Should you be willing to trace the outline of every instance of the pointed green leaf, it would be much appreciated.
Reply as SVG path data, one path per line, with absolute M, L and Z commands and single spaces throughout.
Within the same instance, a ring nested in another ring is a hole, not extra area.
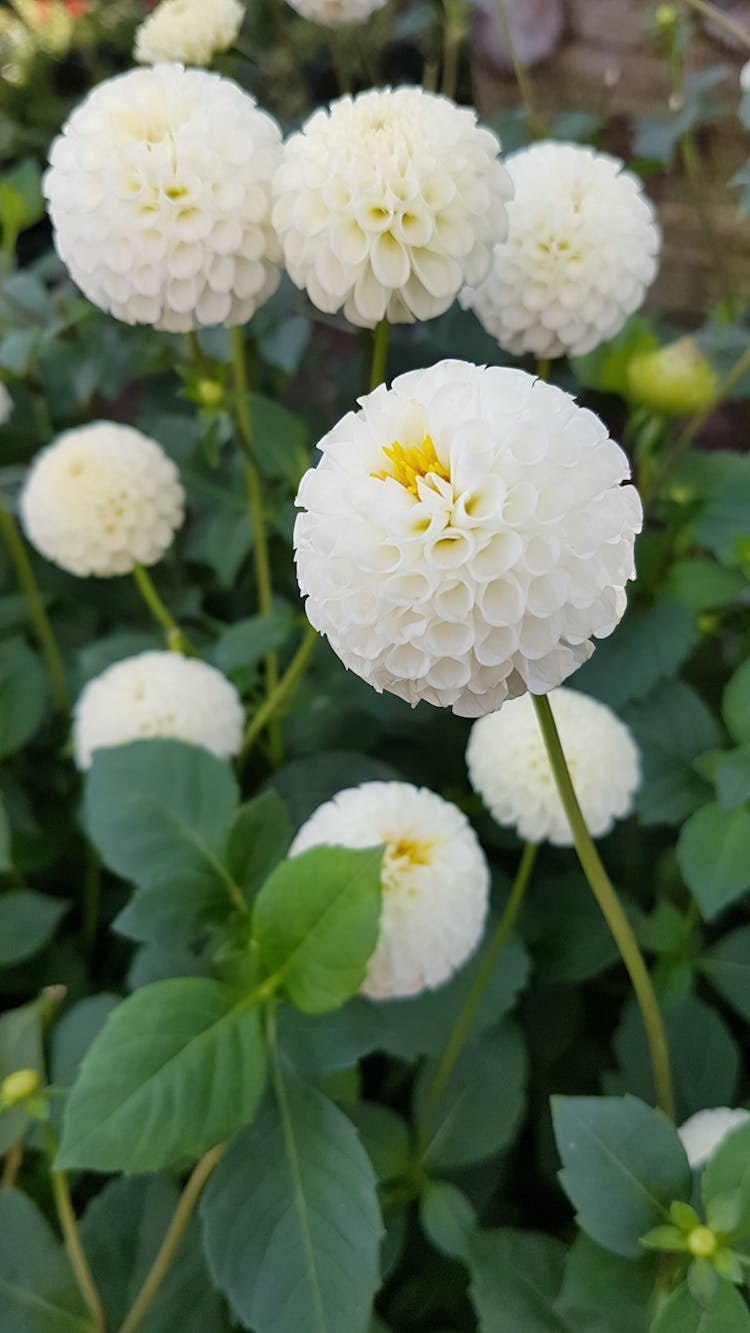
M 240 807 L 230 830 L 228 848 L 228 864 L 230 872 L 249 900 L 287 853 L 291 839 L 291 828 L 288 813 L 282 800 L 273 789 L 269 789 Z
M 683 1282 L 669 1297 L 650 1326 L 649 1333 L 750 1333 L 750 1313 L 743 1299 L 733 1287 L 725 1282 L 720 1284 L 716 1305 L 710 1311 L 702 1308 L 692 1297 L 687 1282 Z
M 59 922 L 70 906 L 65 900 L 30 890 L 14 890 L 0 896 L 0 967 L 19 963 L 39 952 L 50 940 Z
M 715 803 L 709 803 L 694 813 L 682 827 L 678 842 L 678 860 L 685 882 L 692 891 L 705 919 L 712 919 L 750 888 L 750 809 L 745 807 L 727 810 Z
M 55 1239 L 49 1225 L 30 1199 L 16 1189 L 0 1190 L 0 1325 L 3 1333 L 92 1333 L 91 1320 L 87 1315 L 65 1252 Z
M 750 1122 L 740 1125 L 731 1131 L 719 1145 L 705 1166 L 702 1177 L 702 1197 L 707 1210 L 713 1200 L 734 1192 L 740 1195 L 739 1214 L 732 1234 L 739 1239 L 750 1240 Z
M 549 1236 L 507 1228 L 494 1231 L 478 1231 L 471 1241 L 466 1258 L 471 1275 L 470 1295 L 479 1319 L 479 1333 L 573 1333 L 573 1325 L 553 1308 L 561 1284 L 564 1250 L 560 1242 Z

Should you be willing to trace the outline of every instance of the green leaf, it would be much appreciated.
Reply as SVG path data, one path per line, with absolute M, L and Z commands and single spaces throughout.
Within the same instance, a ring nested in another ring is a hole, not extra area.
M 657 1270 L 656 1256 L 646 1255 L 639 1259 L 624 1258 L 597 1245 L 585 1235 L 579 1235 L 567 1255 L 562 1289 L 555 1308 L 568 1319 L 577 1333 L 602 1333 L 611 1328 L 612 1312 L 617 1311 L 617 1333 L 643 1333 L 645 1314 L 651 1301 Z
M 750 740 L 750 660 L 746 660 L 734 673 L 724 691 L 722 710 L 727 727 L 734 740 L 739 744 Z
M 361 997 L 356 997 L 342 1007 L 323 1015 L 305 1015 L 290 1005 L 281 1007 L 278 1017 L 278 1035 L 283 1051 L 297 1072 L 312 1079 L 349 1068 L 361 1057 L 382 1046 L 385 1024 L 379 1013 L 384 1006 L 372 1004 Z
M 648 826 L 659 824 L 679 824 L 710 797 L 710 787 L 694 769 L 694 761 L 700 754 L 718 744 L 720 739 L 718 724 L 699 695 L 683 681 L 673 679 L 661 683 L 643 700 L 628 707 L 623 718 L 632 729 L 640 748 L 642 764 L 642 781 L 636 796 L 636 807 L 641 824 Z
M 3 1333 L 92 1333 L 92 1328 L 63 1248 L 57 1243 L 47 1222 L 31 1200 L 17 1190 L 7 1188 L 0 1191 L 0 1305 Z
M 368 1329 L 372 1299 L 379 1283 L 378 1248 L 382 1231 L 373 1169 L 352 1125 L 328 1099 L 290 1073 L 283 1076 L 282 1103 L 268 1096 L 254 1125 L 238 1137 L 208 1182 L 201 1206 L 208 1257 L 214 1280 L 231 1302 L 241 1321 L 259 1333 L 363 1333 Z
M 35 735 L 44 717 L 47 698 L 46 680 L 40 660 L 20 639 L 11 639 L 0 646 L 0 756 L 11 754 L 21 748 Z
M 580 982 L 598 975 L 612 965 L 618 958 L 618 952 L 602 914 L 581 872 L 541 868 L 534 877 L 524 918 L 525 931 L 533 949 L 538 970 L 547 985 L 557 982 Z
M 286 479 L 295 490 L 301 475 L 307 465 L 309 452 L 308 431 L 304 420 L 280 403 L 253 392 L 250 397 L 253 426 L 253 443 L 256 450 L 261 471 L 270 478 Z
M 70 1087 L 76 1079 L 82 1060 L 110 1014 L 120 1003 L 119 997 L 104 991 L 79 1001 L 66 1010 L 55 1025 L 52 1033 L 51 1070 L 51 1082 L 62 1087 Z
M 141 1288 L 173 1217 L 179 1196 L 177 1185 L 165 1175 L 109 1181 L 89 1205 L 81 1224 L 81 1239 L 104 1305 L 108 1328 L 119 1328 Z M 198 1222 L 192 1219 L 181 1241 L 175 1257 L 140 1328 L 143 1333 L 217 1333 L 226 1328 L 219 1297 L 212 1289 L 202 1248 Z
M 7 1011 L 0 1016 L 0 1080 L 21 1069 L 34 1069 L 44 1076 L 44 1064 L 40 1005 L 38 1001 L 33 1002 Z M 0 1155 L 4 1154 L 13 1143 L 25 1133 L 30 1121 L 24 1106 L 20 1105 L 0 1114 Z
M 670 570 L 665 585 L 668 595 L 697 613 L 728 605 L 740 599 L 747 586 L 742 574 L 737 570 L 728 568 L 706 557 L 677 561 Z
M 576 674 L 576 688 L 603 701 L 616 710 L 631 701 L 643 699 L 662 679 L 673 676 L 690 654 L 699 637 L 694 614 L 684 606 L 666 597 L 662 597 L 647 608 L 636 606 L 629 610 L 615 635 L 597 644 L 595 654 Z
M 630 1096 L 619 1098 L 572 1097 L 555 1096 L 552 1102 L 555 1135 L 563 1166 L 560 1178 L 564 1189 L 576 1209 L 580 1227 L 598 1244 L 625 1257 L 641 1257 L 640 1237 L 655 1226 L 669 1219 L 666 1212 L 673 1199 L 690 1197 L 691 1171 L 675 1128 L 661 1112 Z
M 549 1236 L 507 1228 L 494 1231 L 478 1231 L 472 1239 L 466 1258 L 471 1274 L 470 1294 L 479 1319 L 479 1333 L 573 1333 L 573 1327 L 554 1307 L 562 1276 L 564 1250 L 560 1242 Z
M 744 893 L 750 885 L 750 809 L 742 807 L 728 811 L 715 803 L 709 803 L 694 813 L 682 827 L 677 844 L 678 861 L 684 880 L 693 893 L 705 919 L 711 920 Z
M 182 939 L 194 932 L 196 922 L 204 922 L 232 905 L 232 881 L 224 863 L 225 842 L 238 805 L 237 787 L 229 766 L 204 748 L 169 739 L 150 739 L 96 752 L 85 786 L 85 824 L 105 863 L 118 874 L 134 882 L 142 891 L 124 915 L 124 929 L 143 941 L 178 930 Z
M 435 1248 L 453 1258 L 466 1260 L 477 1228 L 476 1214 L 471 1203 L 458 1187 L 449 1182 L 440 1180 L 427 1180 L 420 1198 L 420 1220 L 423 1231 Z
M 715 778 L 719 803 L 726 808 L 732 809 L 750 798 L 750 740 L 722 757 L 716 767 Z
M 488 1032 L 461 1052 L 436 1102 L 430 1096 L 438 1061 L 429 1061 L 421 1069 L 415 1084 L 414 1098 L 417 1133 L 425 1138 L 423 1157 L 426 1164 L 433 1169 L 450 1170 L 484 1160 L 508 1146 L 517 1130 L 524 1109 L 527 1059 L 524 1043 L 517 1026 L 508 1020 L 498 1029 Z
M 719 1290 L 719 1277 L 711 1262 L 702 1257 L 695 1257 L 689 1265 L 687 1276 L 688 1287 L 694 1300 L 705 1309 L 710 1310 L 715 1306 Z
M 9 871 L 12 867 L 11 836 L 11 831 L 5 804 L 0 796 L 0 873 Z
M 379 1181 L 391 1180 L 405 1173 L 409 1164 L 410 1144 L 409 1130 L 405 1121 L 390 1107 L 369 1101 L 361 1101 L 346 1107 L 348 1117 L 355 1127 L 367 1152 Z
M 290 821 L 285 805 L 272 788 L 239 807 L 229 834 L 228 849 L 228 866 L 230 873 L 246 897 L 250 899 L 276 866 L 286 855 L 291 839 Z
M 716 1304 L 712 1310 L 704 1310 L 693 1298 L 685 1281 L 666 1300 L 650 1327 L 649 1333 L 750 1333 L 750 1313 L 738 1292 L 727 1283 L 720 1283 Z
M 733 1192 L 738 1192 L 740 1196 L 740 1212 L 733 1233 L 736 1238 L 746 1240 L 750 1237 L 750 1123 L 745 1123 L 732 1130 L 722 1141 L 707 1163 L 702 1174 L 702 1195 L 705 1208 L 713 1200 Z
M 59 922 L 70 906 L 68 902 L 26 889 L 9 892 L 0 896 L 0 968 L 21 962 L 39 952 L 51 939 Z
M 322 804 L 340 791 L 370 781 L 391 781 L 398 777 L 396 771 L 387 764 L 355 751 L 335 750 L 296 760 L 276 771 L 270 784 L 284 802 L 288 810 L 294 832 Z
M 59 1159 L 60 1169 L 80 1168 L 131 1173 L 156 1170 L 196 1158 L 251 1120 L 262 1091 L 264 1079 L 264 1051 L 258 1011 L 247 1007 L 241 995 L 221 983 L 201 978 L 161 981 L 137 991 L 113 1011 L 86 1054 L 68 1102 Z
M 703 955 L 698 959 L 698 966 L 720 995 L 742 1017 L 750 1022 L 750 925 L 738 929 L 722 937 Z
M 257 665 L 266 654 L 282 647 L 289 638 L 293 625 L 291 610 L 287 604 L 281 602 L 272 612 L 247 618 L 227 627 L 214 644 L 211 654 L 211 659 L 218 669 L 225 673 Z
M 358 990 L 367 972 L 367 963 L 377 943 L 381 904 L 381 871 L 383 847 L 355 849 L 323 846 L 313 848 L 277 866 L 256 897 L 253 914 L 253 933 L 262 960 L 271 973 L 280 973 L 293 1004 L 305 1012 L 320 1013 L 340 1006 Z

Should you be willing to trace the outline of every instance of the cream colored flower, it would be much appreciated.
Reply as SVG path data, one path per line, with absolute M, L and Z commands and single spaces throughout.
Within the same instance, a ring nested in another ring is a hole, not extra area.
M 515 355 L 530 352 L 542 357 L 584 354 L 619 331 L 628 316 L 640 306 L 657 270 L 660 235 L 653 208 L 638 178 L 624 169 L 621 160 L 585 147 L 546 141 L 512 155 L 505 161 L 514 186 L 514 197 L 508 208 L 508 234 L 495 247 L 489 273 L 481 284 L 471 283 L 461 296 L 461 304 L 472 307 L 487 331 L 498 339 L 500 346 Z
M 204 662 L 167 651 L 148 651 L 116 663 L 86 684 L 75 707 L 73 733 L 76 764 L 81 769 L 89 769 L 96 749 L 117 746 L 142 738 L 168 737 L 203 746 L 222 759 L 235 755 L 241 747 L 244 727 L 244 712 L 237 690 L 219 671 Z
M 14 408 L 13 400 L 5 384 L 0 380 L 0 426 L 5 425 L 12 415 Z
M 740 71 L 739 80 L 741 91 L 744 93 L 750 92 L 750 59 L 743 66 Z
M 242 26 L 245 10 L 241 0 L 162 0 L 137 28 L 134 57 L 137 62 L 147 64 L 174 62 L 195 66 L 208 66 L 215 54 L 228 50 L 234 43 Z
M 93 303 L 129 324 L 143 323 L 174 332 L 185 332 L 204 325 L 245 323 L 278 286 L 278 243 L 270 221 L 271 183 L 281 152 L 281 135 L 275 120 L 257 108 L 252 97 L 219 75 L 173 65 L 132 71 L 99 84 L 72 114 L 52 147 L 44 184 L 58 252 L 78 286 Z
M 344 24 L 362 23 L 374 12 L 385 5 L 386 0 L 287 0 L 291 7 L 303 17 L 324 26 L 335 27 Z
M 520 838 L 534 842 L 548 840 L 556 845 L 573 846 L 573 836 L 560 798 L 530 694 L 506 702 L 500 711 L 477 720 L 472 728 L 466 756 L 470 782 L 498 823 L 514 826 Z M 558 687 L 548 696 L 579 803 L 590 833 L 595 837 L 605 836 L 617 820 L 629 813 L 640 779 L 639 753 L 629 729 L 603 703 L 571 690 Z
M 694 1114 L 677 1130 L 692 1169 L 699 1169 L 710 1159 L 725 1139 L 732 1131 L 750 1120 L 750 1112 L 742 1108 L 732 1109 L 724 1107 L 702 1110 Z
M 275 179 L 273 216 L 290 276 L 320 310 L 332 312 L 342 308 L 349 321 L 370 328 L 386 317 L 391 323 L 430 319 L 448 309 L 464 282 L 477 284 L 488 270 L 491 244 L 506 235 L 506 202 L 512 192 L 507 174 L 497 158 L 500 144 L 492 132 L 477 125 L 475 112 L 416 87 L 369 91 L 352 98 L 347 95 L 316 113 L 285 143 L 283 160 Z
M 184 518 L 184 492 L 175 466 L 158 444 L 132 427 L 112 422 L 95 422 L 66 432 L 40 453 L 32 464 L 20 501 L 20 514 L 27 537 L 41 554 L 69 572 L 81 576 L 107 577 L 130 572 L 136 564 L 152 565 L 162 558 Z
M 375 1000 L 407 996 L 442 985 L 474 952 L 483 932 L 488 900 L 490 868 L 469 822 L 459 809 L 429 790 L 398 782 L 373 782 L 342 791 L 318 809 L 299 830 L 289 854 L 293 856 L 321 843 L 358 848 L 386 844 L 382 874 L 383 899 L 378 942 L 361 990 Z
M 309 620 L 327 639 L 344 664 L 379 690 L 388 690 L 415 704 L 422 699 L 465 716 L 481 716 L 527 689 L 541 694 L 559 684 L 593 653 L 593 639 L 609 635 L 626 607 L 625 584 L 634 575 L 633 548 L 643 515 L 626 456 L 594 414 L 578 407 L 568 394 L 521 371 L 445 360 L 429 369 L 408 373 L 360 400 L 361 411 L 347 414 L 320 443 L 321 459 L 301 480 L 294 537 L 298 577 Z

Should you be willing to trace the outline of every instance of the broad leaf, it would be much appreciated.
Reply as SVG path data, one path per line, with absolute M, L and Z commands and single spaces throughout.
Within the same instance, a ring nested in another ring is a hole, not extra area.
M 0 1193 L 0 1319 L 3 1333 L 92 1333 L 92 1325 L 84 1306 L 65 1252 L 55 1239 L 47 1221 L 28 1197 L 14 1189 L 3 1189 Z
M 305 1012 L 320 1013 L 340 1006 L 356 992 L 366 976 L 367 964 L 377 942 L 381 903 L 381 881 L 382 847 L 362 849 L 323 846 L 313 848 L 278 865 L 256 897 L 253 914 L 253 933 L 262 960 L 271 973 L 280 973 L 293 1004 Z
M 63 900 L 30 890 L 15 890 L 0 896 L 0 967 L 19 963 L 39 952 L 51 939 L 59 922 L 71 905 Z
M 650 1326 L 649 1333 L 750 1333 L 750 1312 L 738 1291 L 727 1282 L 720 1282 L 716 1304 L 711 1310 L 705 1309 L 693 1299 L 686 1282 L 682 1282 L 676 1290 L 672 1292 Z
M 287 853 L 291 839 L 290 821 L 285 805 L 273 789 L 268 789 L 259 796 L 241 806 L 231 827 L 228 845 L 228 865 L 230 872 L 246 897 L 250 898 Z
M 657 1275 L 658 1257 L 653 1254 L 644 1254 L 641 1259 L 627 1259 L 597 1245 L 585 1235 L 579 1235 L 567 1255 L 562 1289 L 556 1304 L 557 1310 L 566 1316 L 578 1333 L 604 1333 L 611 1328 L 612 1312 L 616 1309 L 618 1333 L 644 1333 L 645 1313 L 649 1308 Z
M 284 802 L 289 813 L 293 830 L 297 830 L 313 811 L 339 791 L 371 781 L 389 781 L 398 777 L 396 771 L 387 764 L 355 751 L 337 750 L 295 760 L 276 771 L 270 784 Z
M 632 729 L 638 742 L 642 763 L 642 781 L 636 796 L 636 807 L 642 825 L 678 824 L 710 798 L 711 788 L 696 772 L 692 761 L 721 741 L 719 727 L 700 696 L 682 681 L 673 679 L 659 684 L 642 702 L 630 704 L 624 717 Z
M 736 1226 L 732 1228 L 733 1235 L 745 1243 L 750 1239 L 750 1124 L 745 1123 L 732 1130 L 718 1146 L 705 1166 L 702 1176 L 702 1198 L 705 1206 L 722 1195 L 738 1192 L 741 1200 L 740 1214 Z
M 661 1112 L 630 1096 L 621 1098 L 554 1097 L 552 1101 L 555 1136 L 562 1161 L 561 1184 L 577 1211 L 579 1225 L 596 1243 L 625 1257 L 641 1257 L 640 1237 L 654 1226 L 665 1221 L 669 1204 L 676 1199 L 689 1199 L 692 1178 L 685 1153 L 674 1127 Z
M 11 754 L 18 750 L 32 738 L 42 722 L 46 706 L 47 691 L 45 674 L 38 656 L 28 648 L 21 639 L 11 639 L 0 645 L 0 756 Z
M 679 866 L 686 883 L 693 893 L 705 919 L 712 919 L 750 888 L 750 808 L 740 807 L 729 811 L 711 802 L 694 813 L 681 829 L 677 849 Z
M 723 807 L 731 809 L 750 799 L 750 740 L 723 756 L 719 761 L 716 768 L 715 777 L 718 800 Z
M 715 943 L 698 961 L 699 968 L 725 1001 L 733 1007 L 743 1018 L 750 1021 L 750 926 L 744 926 L 726 935 Z
M 363 1100 L 346 1107 L 348 1116 L 354 1125 L 367 1152 L 379 1181 L 387 1181 L 405 1173 L 409 1164 L 410 1138 L 408 1126 L 401 1116 L 389 1107 L 378 1103 Z
M 692 651 L 698 639 L 695 617 L 688 608 L 670 599 L 663 597 L 647 608 L 635 607 L 629 610 L 616 634 L 598 644 L 595 654 L 576 674 L 576 688 L 597 697 L 616 709 L 631 701 L 643 699 L 662 679 L 673 676 Z
M 478 1231 L 470 1242 L 466 1258 L 471 1274 L 470 1294 L 479 1318 L 479 1333 L 573 1333 L 573 1326 L 553 1308 L 562 1277 L 564 1248 L 561 1243 L 549 1236 L 507 1228 L 494 1231 Z
M 372 1299 L 379 1283 L 378 1248 L 382 1231 L 373 1169 L 352 1125 L 330 1101 L 290 1073 L 281 1086 L 281 1101 L 268 1096 L 255 1123 L 238 1137 L 209 1181 L 201 1206 L 208 1256 L 214 1279 L 246 1326 L 260 1333 L 364 1333 L 368 1329 Z
M 467 1197 L 451 1182 L 439 1180 L 427 1180 L 420 1198 L 420 1221 L 423 1230 L 435 1248 L 452 1257 L 465 1260 L 474 1241 L 477 1227 L 477 1221 L 474 1209 Z
M 213 980 L 193 978 L 155 983 L 136 992 L 113 1011 L 87 1053 L 67 1104 L 59 1167 L 132 1173 L 157 1170 L 196 1158 L 251 1120 L 264 1084 L 264 1055 L 259 1016 L 237 992 Z
M 737 744 L 750 740 L 750 660 L 742 663 L 732 676 L 724 692 L 722 710 L 727 727 Z

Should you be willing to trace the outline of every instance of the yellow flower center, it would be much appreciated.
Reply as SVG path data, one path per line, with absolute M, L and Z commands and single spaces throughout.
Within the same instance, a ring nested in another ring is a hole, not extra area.
M 383 447 L 383 452 L 391 467 L 371 474 L 375 478 L 381 480 L 392 478 L 400 484 L 412 495 L 418 496 L 418 479 L 433 475 L 449 482 L 450 472 L 438 457 L 431 437 L 427 434 L 421 444 L 406 447 L 396 440 L 387 448 Z
M 389 844 L 388 850 L 390 857 L 394 860 L 407 860 L 413 865 L 428 865 L 430 861 L 431 844 L 407 838 L 401 838 L 395 843 Z

